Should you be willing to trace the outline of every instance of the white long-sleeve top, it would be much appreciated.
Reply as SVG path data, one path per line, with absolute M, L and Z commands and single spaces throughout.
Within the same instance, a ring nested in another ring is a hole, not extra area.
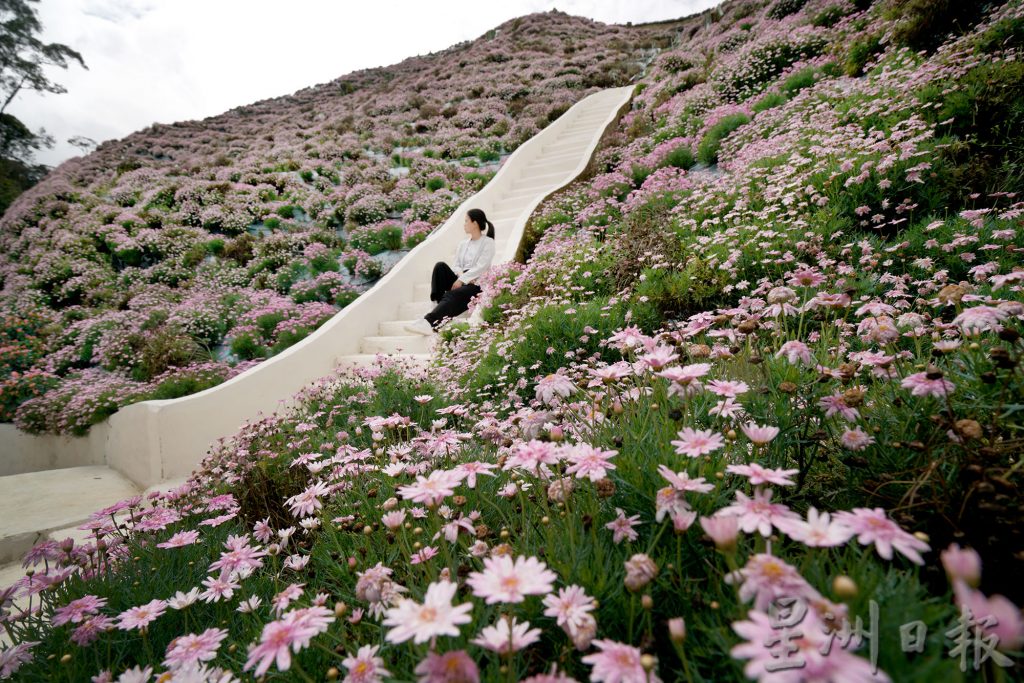
M 456 253 L 454 272 L 459 274 L 459 278 L 464 284 L 468 284 L 484 273 L 491 264 L 495 256 L 496 246 L 494 239 L 485 235 L 481 235 L 480 239 L 474 240 L 467 236 L 458 246 Z

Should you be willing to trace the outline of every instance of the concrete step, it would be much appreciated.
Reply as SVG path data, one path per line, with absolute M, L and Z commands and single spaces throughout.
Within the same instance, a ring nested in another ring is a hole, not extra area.
M 560 163 L 567 160 L 579 160 L 582 155 L 577 152 L 567 152 L 569 153 L 552 154 L 550 155 L 546 154 L 538 158 L 537 163 L 532 163 L 524 168 L 524 174 L 533 170 L 540 169 L 548 169 L 552 163 Z
M 585 149 L 586 145 L 577 145 L 572 148 L 567 148 L 562 151 L 569 151 L 559 160 L 555 161 L 549 160 L 545 165 L 545 170 L 552 173 L 557 172 L 568 174 L 575 170 L 579 166 L 580 162 L 585 160 Z
M 559 185 L 557 183 L 551 182 L 547 182 L 542 185 L 520 189 L 515 189 L 503 195 L 503 200 L 524 200 L 524 202 L 538 195 L 542 195 L 547 193 Z
M 593 130 L 600 122 L 606 118 L 606 114 L 601 112 L 596 113 L 590 113 L 585 116 L 578 117 L 570 122 L 567 127 L 567 130 L 575 128 L 587 128 Z
M 387 354 L 406 353 L 430 353 L 430 337 L 409 332 L 400 335 L 390 336 L 364 336 L 360 343 L 360 351 L 365 354 L 383 353 Z
M 525 202 L 514 202 L 514 205 L 503 200 L 499 200 L 494 206 L 492 210 L 501 222 L 513 221 L 521 214 L 525 207 Z M 497 223 L 494 218 L 491 221 Z M 503 208 L 498 209 L 499 206 Z
M 525 177 L 509 186 L 508 193 L 516 193 L 523 190 L 541 190 L 546 187 L 557 185 L 568 176 L 568 172 L 563 171 L 556 172 L 542 175 L 534 175 Z
M 589 128 L 583 128 L 578 131 L 566 130 L 558 139 L 559 142 L 574 141 L 590 141 L 594 136 L 594 131 Z
M 140 493 L 140 489 L 125 477 L 106 466 L 85 466 L 15 475 L 0 478 L 0 564 L 19 561 L 26 552 L 49 532 L 76 526 L 86 521 L 93 512 Z
M 415 322 L 416 319 L 410 319 L 408 320 L 402 320 L 384 321 L 380 322 L 379 327 L 380 336 L 384 336 L 388 337 L 395 336 L 401 336 L 411 334 L 405 329 L 405 325 Z
M 553 154 L 560 153 L 564 153 L 574 151 L 581 157 L 583 152 L 587 145 L 588 140 L 572 140 L 566 141 L 558 140 L 560 141 L 542 147 L 542 154 L 546 156 L 549 153 Z
M 599 117 L 594 117 L 588 120 L 572 122 L 565 130 L 569 133 L 574 133 L 580 131 L 586 131 L 593 135 L 600 125 L 604 118 L 603 116 Z
M 399 305 L 398 319 L 406 320 L 411 319 L 421 318 L 433 309 L 436 303 L 429 301 L 416 301 L 403 303 Z
M 430 300 L 431 285 L 428 283 L 417 283 L 414 287 L 414 300 Z
M 523 171 L 509 186 L 509 188 L 518 188 L 530 185 L 534 185 L 540 182 L 550 182 L 555 181 L 565 176 L 566 172 L 556 168 L 552 169 L 548 160 L 543 157 L 539 160 L 545 162 L 532 166 L 525 167 Z
M 353 354 L 339 357 L 335 363 L 336 367 L 340 369 L 358 367 L 366 367 L 376 364 L 378 360 L 384 358 L 387 354 Z M 402 361 L 408 363 L 413 366 L 423 367 L 429 365 L 432 358 L 432 354 L 426 353 L 417 353 L 415 354 L 402 354 L 400 357 Z

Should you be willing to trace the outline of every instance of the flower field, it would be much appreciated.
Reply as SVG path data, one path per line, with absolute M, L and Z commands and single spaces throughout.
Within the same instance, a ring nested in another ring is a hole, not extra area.
M 604 87 L 626 84 L 673 34 L 671 29 L 609 26 L 558 12 L 512 20 L 474 41 L 386 68 L 365 70 L 280 98 L 254 103 L 205 120 L 153 126 L 64 163 L 0 218 L 0 419 L 27 431 L 81 435 L 126 403 L 188 395 L 220 383 L 303 339 L 367 288 L 489 180 L 507 156 L 576 101 Z
M 1021 171 L 1024 5 L 890 0 L 728 1 L 718 9 L 670 25 L 675 35 L 640 77 L 632 110 L 607 134 L 586 174 L 545 201 L 530 219 L 518 262 L 490 269 L 480 296 L 484 325 L 447 325 L 433 367 L 416 369 L 395 361 L 322 380 L 302 392 L 295 408 L 245 425 L 176 490 L 97 511 L 88 541 L 42 542 L 24 560 L 34 573 L 0 594 L 10 646 L 0 653 L 0 675 L 28 681 L 594 681 L 612 683 L 671 681 L 1013 681 L 1024 676 L 1022 468 L 1023 177 Z M 523 19 L 543 34 L 543 14 Z

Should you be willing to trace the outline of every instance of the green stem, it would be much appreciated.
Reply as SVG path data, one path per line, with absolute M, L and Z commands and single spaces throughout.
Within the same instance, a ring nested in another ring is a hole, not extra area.
M 303 670 L 298 661 L 297 657 L 292 657 L 292 664 L 295 670 L 303 680 L 307 683 L 314 683 L 313 679 Z

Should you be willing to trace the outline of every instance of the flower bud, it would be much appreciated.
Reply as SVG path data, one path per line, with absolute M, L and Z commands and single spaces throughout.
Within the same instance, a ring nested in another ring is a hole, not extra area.
M 728 515 L 701 516 L 700 523 L 705 532 L 714 542 L 718 550 L 724 553 L 730 553 L 735 550 L 739 531 L 738 522 L 735 516 Z
M 841 599 L 852 599 L 858 594 L 858 587 L 855 581 L 847 575 L 839 575 L 834 578 L 832 587 L 835 595 Z
M 624 583 L 628 590 L 635 592 L 646 586 L 658 574 L 658 566 L 650 557 L 645 554 L 640 553 L 634 555 L 625 563 L 626 575 L 624 579 Z
M 954 543 L 940 553 L 940 560 L 951 582 L 957 579 L 962 580 L 970 586 L 976 587 L 980 584 L 981 570 L 981 559 L 977 552 L 970 548 L 961 549 L 958 544 Z
M 674 644 L 682 644 L 685 639 L 686 633 L 684 617 L 677 617 L 668 620 L 668 627 L 670 639 Z

